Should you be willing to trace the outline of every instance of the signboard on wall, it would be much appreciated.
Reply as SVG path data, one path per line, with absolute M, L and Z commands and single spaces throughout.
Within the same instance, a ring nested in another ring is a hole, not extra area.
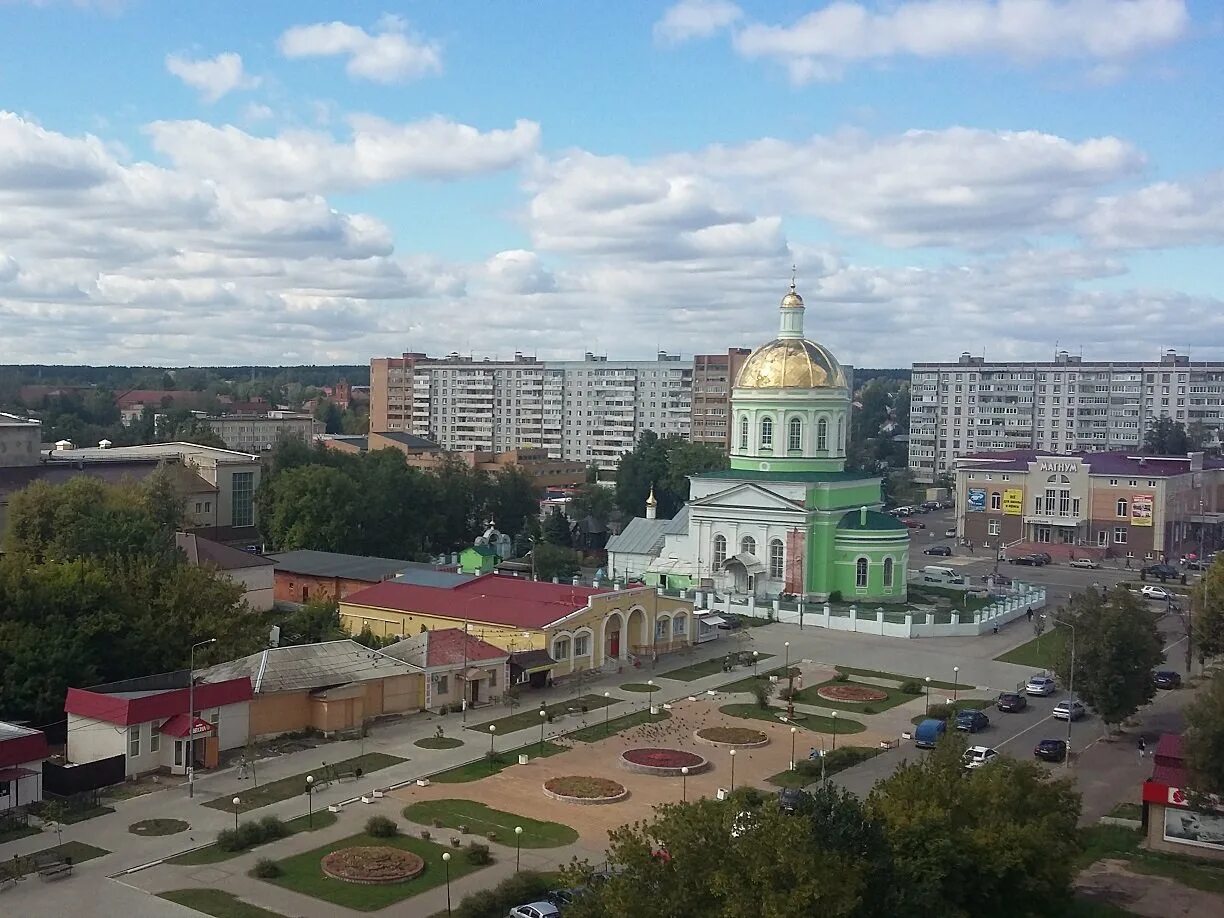
M 1137 494 L 1132 496 L 1131 505 L 1131 525 L 1152 527 L 1153 523 L 1153 505 L 1154 497 L 1150 494 Z
M 982 488 L 969 488 L 967 492 L 967 511 L 974 512 L 980 512 L 985 510 L 986 504 L 986 490 Z
M 1022 515 L 1023 511 L 1023 489 L 1005 489 L 1002 496 L 1002 509 L 1005 515 Z
M 1224 850 L 1224 813 L 1176 808 L 1169 806 L 1164 809 L 1164 819 L 1163 836 L 1165 840 L 1173 843 Z

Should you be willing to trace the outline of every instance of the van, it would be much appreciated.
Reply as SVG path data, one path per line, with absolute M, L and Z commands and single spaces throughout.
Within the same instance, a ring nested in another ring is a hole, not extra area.
M 934 565 L 930 565 L 922 568 L 922 581 L 929 583 L 960 585 L 966 584 L 965 578 L 950 567 Z
M 914 734 L 914 742 L 916 747 L 929 749 L 935 747 L 946 732 L 947 726 L 945 721 L 933 718 L 928 718 L 917 725 Z

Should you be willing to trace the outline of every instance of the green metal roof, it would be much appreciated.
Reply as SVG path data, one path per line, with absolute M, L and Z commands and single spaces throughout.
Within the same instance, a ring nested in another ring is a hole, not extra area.
M 839 522 L 837 528 L 843 530 L 874 531 L 905 531 L 906 527 L 895 518 L 888 514 L 873 510 L 867 510 L 863 521 L 863 515 L 861 510 L 853 510 L 846 513 Z
M 812 471 L 800 472 L 781 470 L 770 471 L 754 470 L 728 469 L 694 474 L 693 478 L 753 481 L 766 481 L 804 483 L 808 484 L 865 481 L 879 478 L 879 476 L 855 471 L 843 471 L 821 472 Z

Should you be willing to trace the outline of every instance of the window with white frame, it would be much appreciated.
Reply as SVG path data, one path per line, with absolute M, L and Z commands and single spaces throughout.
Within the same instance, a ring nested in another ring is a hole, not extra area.
M 1113 531 L 1113 540 L 1115 544 L 1126 544 L 1128 540 L 1128 535 L 1126 527 L 1116 527 Z
M 990 510 L 997 510 L 1001 509 L 1001 492 L 993 491 L 990 496 Z
M 754 538 L 750 536 L 744 536 L 741 541 L 740 549 L 743 554 L 756 555 L 756 543 Z
M 574 655 L 578 657 L 590 656 L 590 635 L 586 634 L 581 634 L 574 637 Z
M 770 577 L 774 579 L 781 579 L 785 577 L 784 562 L 784 545 L 781 539 L 774 539 L 770 541 L 769 558 Z
M 883 586 L 887 589 L 892 588 L 894 584 L 894 559 L 891 557 L 885 557 L 883 565 Z
M 682 613 L 678 613 L 672 620 L 672 627 L 673 635 L 679 636 L 687 634 L 687 616 Z
M 149 751 L 152 753 L 160 753 L 160 728 L 155 724 L 150 724 Z
M 740 428 L 739 437 L 741 450 L 747 450 L 749 442 L 749 422 L 747 416 L 743 415 L 740 419 Z
M 570 658 L 570 654 L 571 642 L 569 638 L 559 638 L 554 641 L 552 657 L 556 660 L 560 661 Z
M 988 534 L 992 536 L 999 536 L 1001 529 L 999 520 L 990 520 L 988 523 Z
M 817 429 L 816 446 L 817 450 L 827 450 L 828 446 L 828 423 L 827 419 L 822 417 L 818 422 Z
M 860 557 L 856 563 L 856 588 L 865 588 L 868 584 L 868 560 L 864 557 Z
M 726 561 L 727 553 L 727 541 L 725 537 L 719 534 L 714 536 L 713 543 L 713 564 L 715 569 L 721 568 Z
M 761 419 L 760 428 L 760 446 L 763 448 L 772 448 L 773 444 L 773 419 L 767 416 Z
M 130 725 L 128 732 L 128 753 L 129 757 L 134 758 L 139 757 L 141 750 L 141 724 Z
M 662 617 L 656 620 L 655 635 L 656 639 L 667 639 L 670 625 L 668 618 Z
M 788 426 L 788 450 L 793 451 L 797 451 L 801 449 L 802 441 L 802 423 L 800 419 L 796 417 L 790 419 Z
M 1115 514 L 1118 518 L 1126 518 L 1128 515 L 1128 502 L 1124 499 L 1118 499 L 1116 503 Z
M 446 674 L 441 674 L 436 677 L 435 688 L 436 693 L 444 695 L 449 693 L 449 676 Z

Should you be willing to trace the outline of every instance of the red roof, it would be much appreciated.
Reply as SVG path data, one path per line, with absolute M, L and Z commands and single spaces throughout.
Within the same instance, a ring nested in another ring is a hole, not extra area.
M 187 725 L 191 725 L 190 733 L 194 736 L 206 736 L 213 732 L 213 724 L 198 718 L 189 718 L 186 713 L 178 713 L 161 725 L 160 733 L 178 738 L 187 738 L 189 730 Z
M 7 728 L 0 735 L 0 767 L 15 766 L 47 758 L 48 752 L 46 737 L 41 731 L 17 727 L 13 727 L 11 731 Z
M 68 688 L 64 712 L 124 726 L 167 718 L 185 712 L 190 702 L 188 687 L 160 691 L 107 694 L 86 689 Z M 245 676 L 221 682 L 200 684 L 195 687 L 194 703 L 196 711 L 251 700 L 253 696 L 250 679 Z
M 612 591 L 607 589 L 540 582 L 494 574 L 488 574 L 449 588 L 430 587 L 387 581 L 348 595 L 343 602 L 411 614 L 433 614 L 451 618 L 538 629 L 585 607 L 588 597 Z
M 470 634 L 465 635 L 461 628 L 447 628 L 428 631 L 426 668 L 473 663 L 492 660 L 506 660 L 510 656 L 507 651 Z M 467 647 L 464 651 L 465 640 Z

